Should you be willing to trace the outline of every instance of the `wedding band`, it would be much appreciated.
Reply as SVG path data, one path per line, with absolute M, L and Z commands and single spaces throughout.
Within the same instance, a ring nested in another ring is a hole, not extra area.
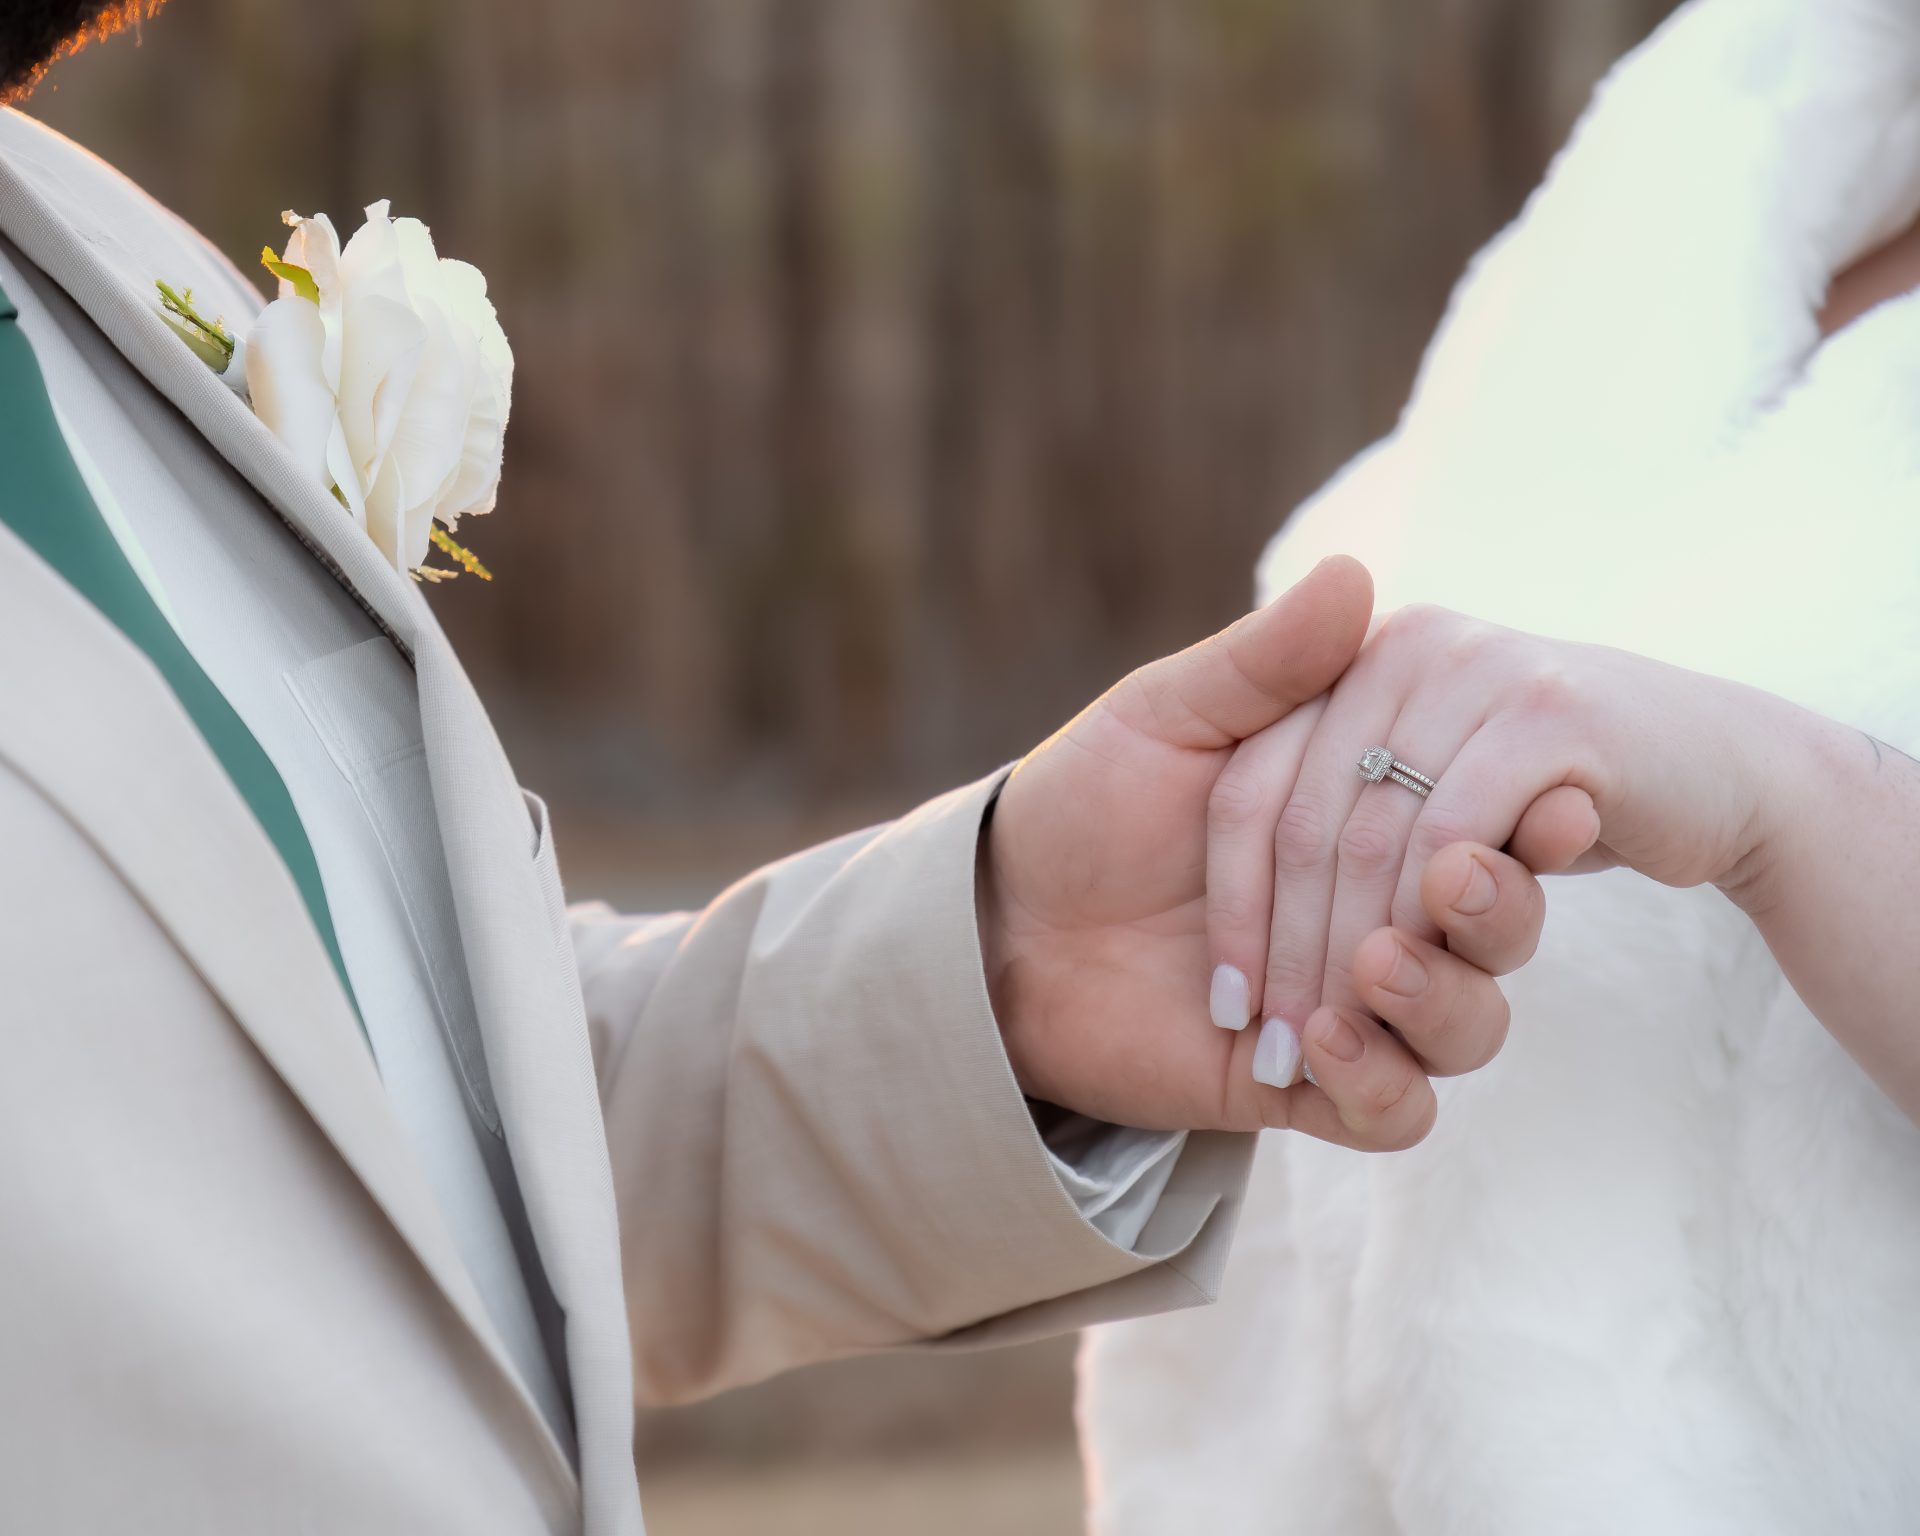
M 1425 798 L 1436 786 L 1436 781 L 1396 758 L 1388 747 L 1374 746 L 1365 751 L 1358 763 L 1358 770 L 1369 782 L 1376 783 L 1389 780 Z

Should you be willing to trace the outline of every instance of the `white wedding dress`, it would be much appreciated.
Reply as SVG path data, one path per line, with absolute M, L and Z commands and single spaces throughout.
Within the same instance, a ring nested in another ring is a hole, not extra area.
M 1438 1128 L 1412 1153 L 1370 1158 L 1284 1134 L 1266 1137 L 1219 1306 L 1100 1329 L 1084 1349 L 1081 1407 L 1095 1530 L 1103 1536 L 1542 1536 L 1920 1532 L 1920 1138 L 1792 994 L 1748 922 L 1713 890 L 1677 891 L 1619 872 L 1549 883 L 1550 919 L 1539 957 L 1509 984 L 1515 1025 L 1502 1058 L 1477 1076 L 1442 1084 Z M 1614 644 L 1769 688 L 1920 755 L 1920 295 L 1887 302 L 1822 346 L 1814 316 L 1830 275 L 1907 224 L 1920 208 L 1920 0 L 1702 0 L 1617 68 L 1523 217 L 1477 260 L 1455 298 L 1400 426 L 1296 516 L 1262 563 L 1265 593 L 1339 549 L 1372 565 L 1382 609 L 1428 600 L 1531 631 Z

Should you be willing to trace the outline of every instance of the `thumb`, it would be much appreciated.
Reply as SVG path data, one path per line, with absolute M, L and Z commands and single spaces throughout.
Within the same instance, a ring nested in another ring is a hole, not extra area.
M 1259 732 L 1331 686 L 1353 661 L 1366 635 L 1372 604 L 1372 580 L 1365 568 L 1351 557 L 1331 556 L 1290 589 L 1221 632 L 1181 652 L 1139 669 L 1116 689 L 1109 702 L 1128 724 L 1171 746 L 1200 750 L 1221 750 Z

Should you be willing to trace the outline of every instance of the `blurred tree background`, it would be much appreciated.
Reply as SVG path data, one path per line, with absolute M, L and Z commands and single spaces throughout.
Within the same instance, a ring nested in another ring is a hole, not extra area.
M 229 0 L 175 0 L 153 23 L 62 65 L 28 108 L 114 161 L 242 260 L 280 237 L 279 209 L 327 210 L 344 226 L 378 196 L 431 223 L 441 249 L 484 268 L 519 360 L 501 513 L 462 529 L 501 578 L 433 592 L 525 778 L 552 798 L 571 892 L 645 902 L 700 899 L 749 861 L 883 813 L 1016 755 L 1131 665 L 1219 626 L 1249 600 L 1251 561 L 1291 505 L 1393 420 L 1426 337 L 1469 254 L 1518 209 L 1603 68 L 1671 8 L 1666 0 Z M 658 1433 L 664 1446 L 738 1451 L 971 1433 L 989 1419 L 1028 1445 L 1066 1423 L 1059 1350 L 997 1367 L 901 1362 L 819 1375 Z

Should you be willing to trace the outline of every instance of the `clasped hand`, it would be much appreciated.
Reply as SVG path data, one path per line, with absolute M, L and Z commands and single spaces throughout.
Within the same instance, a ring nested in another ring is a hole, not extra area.
M 1739 884 L 1760 852 L 1762 772 L 1749 745 L 1780 700 L 1614 650 L 1540 639 L 1430 608 L 1407 609 L 1370 626 L 1371 584 L 1357 563 L 1336 559 L 1224 634 L 1133 674 L 1020 763 L 1007 784 L 984 847 L 978 890 L 990 992 L 1017 1075 L 1029 1095 L 1116 1123 L 1151 1127 L 1290 1128 L 1359 1149 L 1400 1149 L 1423 1138 L 1436 1112 L 1430 1079 L 1483 1066 L 1503 1044 L 1509 1016 L 1495 978 L 1525 962 L 1538 942 L 1545 902 L 1536 875 L 1624 864 L 1671 885 Z M 1428 798 L 1359 773 L 1360 754 L 1379 743 L 1438 783 Z

